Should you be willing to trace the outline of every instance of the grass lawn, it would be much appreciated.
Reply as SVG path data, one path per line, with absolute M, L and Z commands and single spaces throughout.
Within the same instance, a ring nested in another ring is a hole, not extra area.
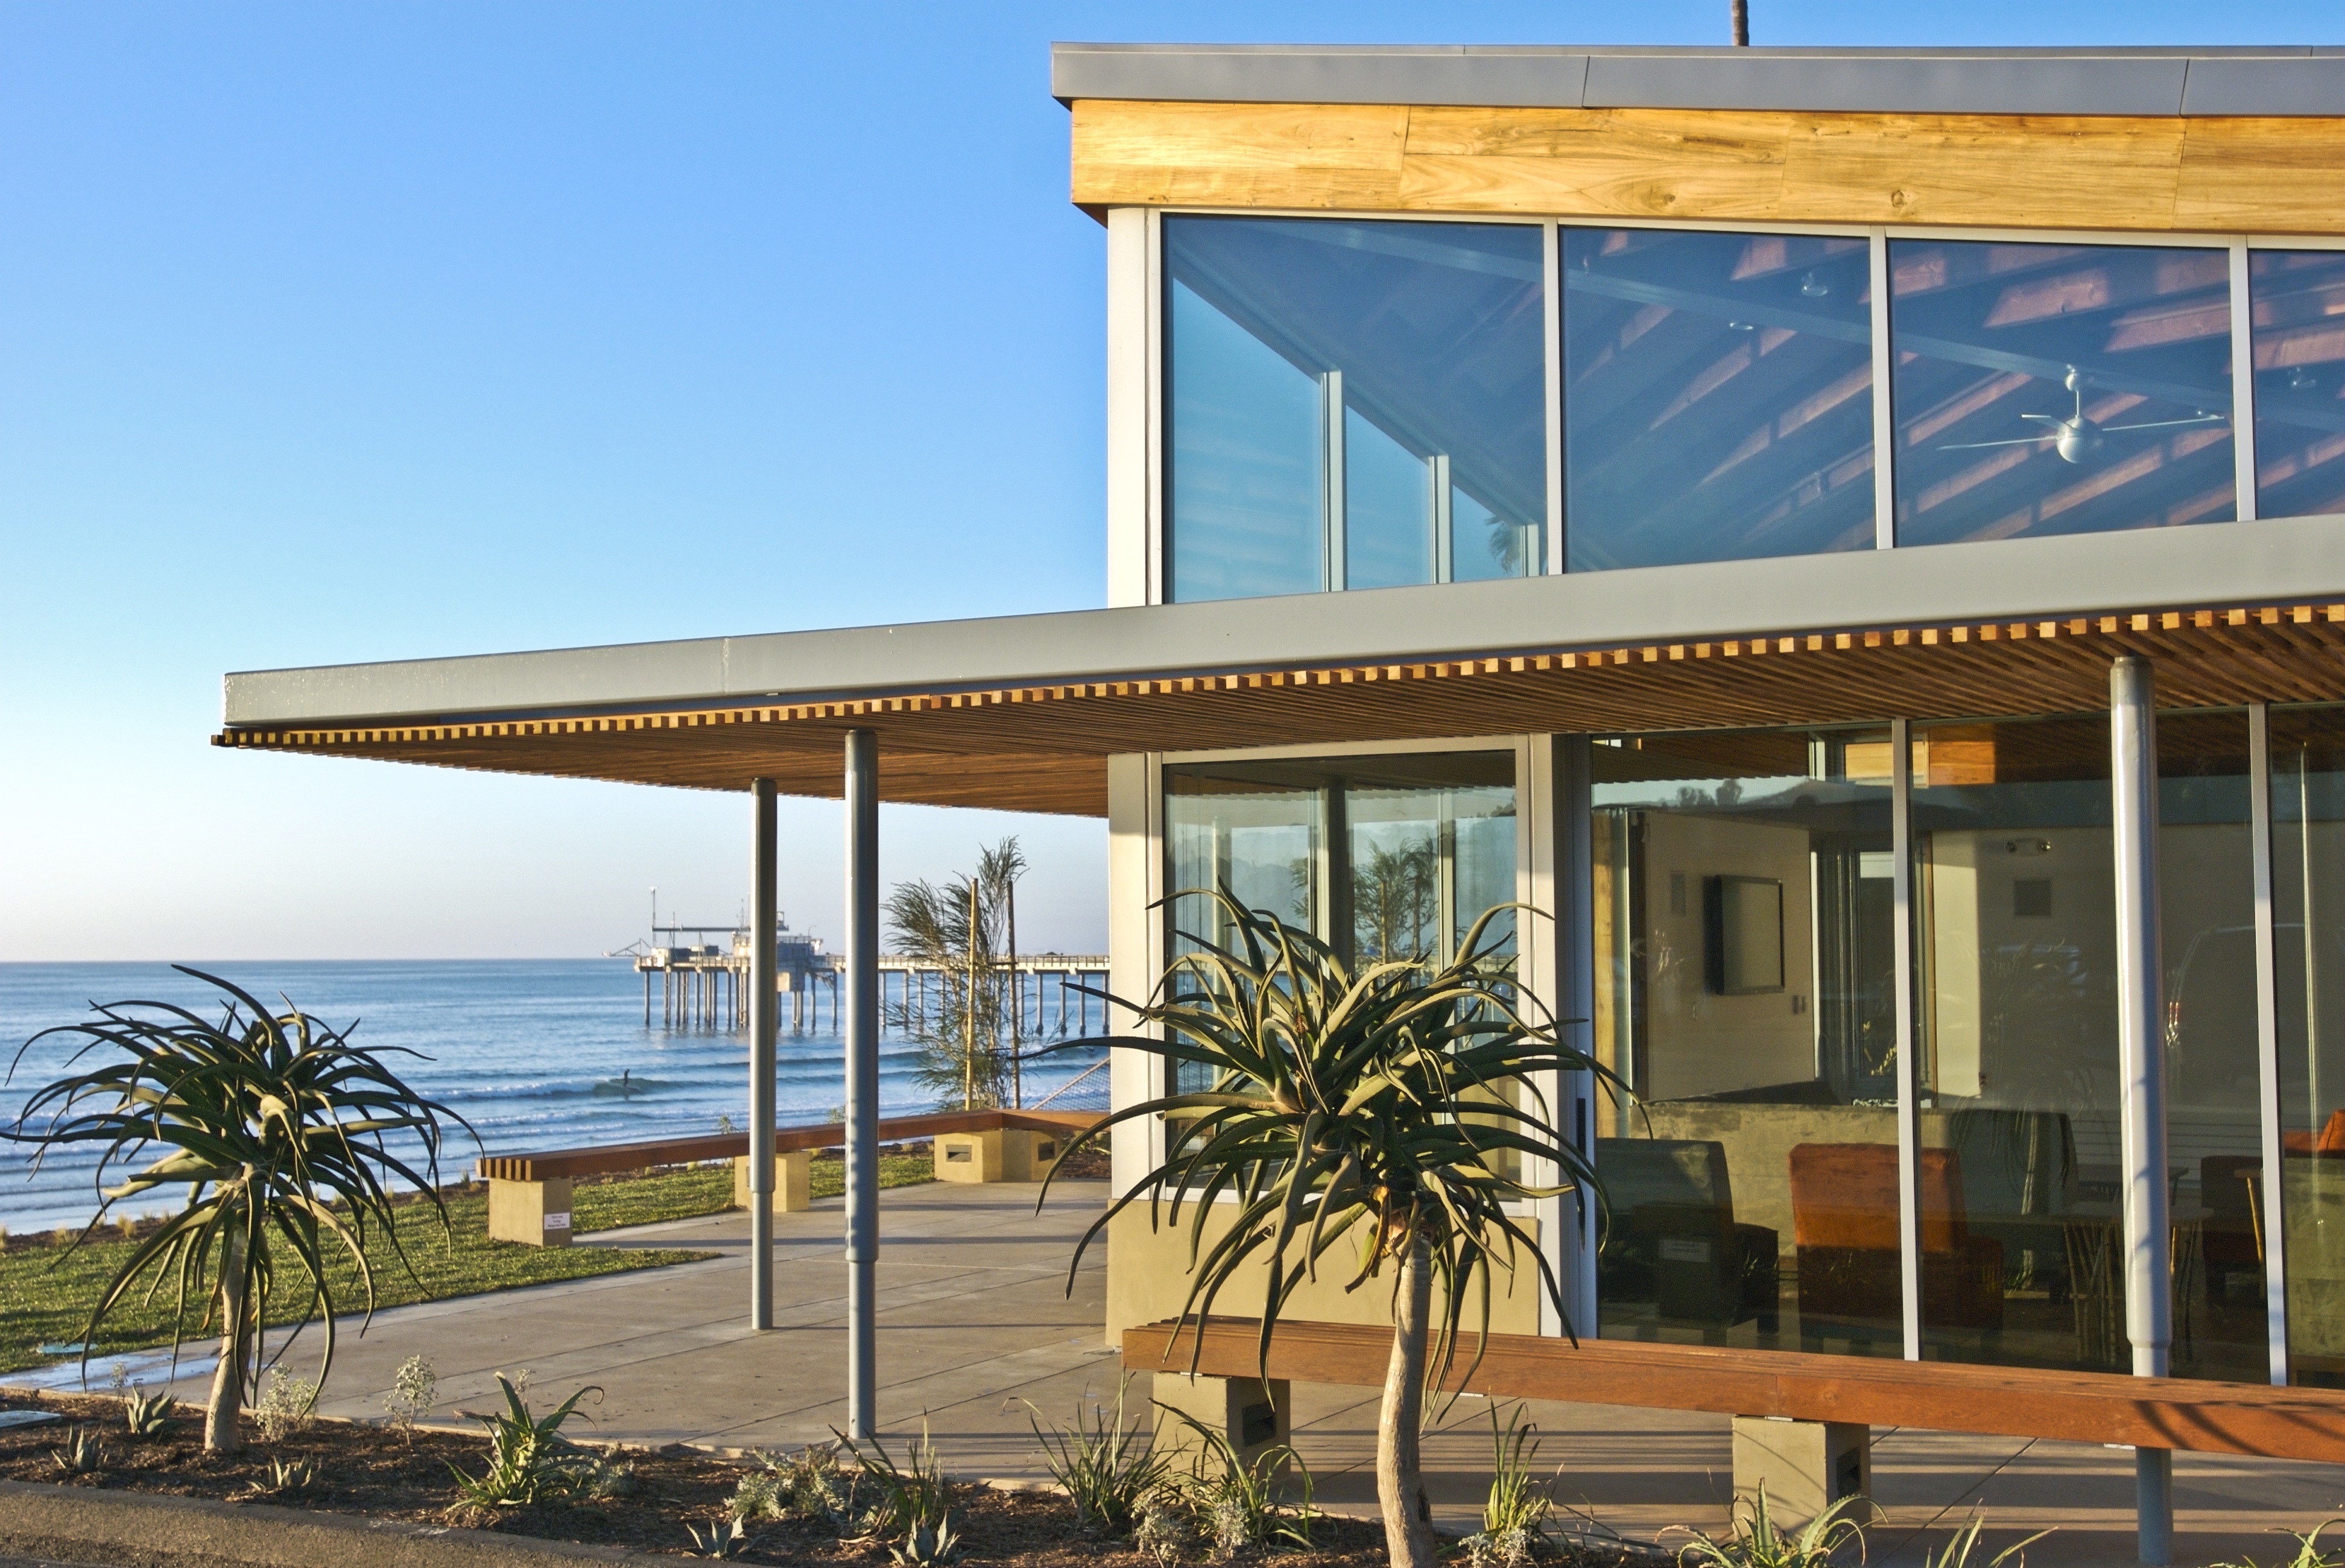
M 412 1203 L 400 1209 L 400 1235 L 414 1271 L 412 1278 L 386 1245 L 373 1253 L 379 1308 L 699 1260 L 716 1253 L 675 1249 L 541 1248 L 487 1239 L 485 1192 L 450 1197 L 447 1207 L 454 1235 L 443 1237 L 429 1207 Z M 137 1244 L 107 1232 L 69 1254 L 64 1247 L 14 1239 L 0 1258 L 0 1373 L 55 1361 L 37 1352 L 40 1343 L 79 1341 L 92 1303 Z M 602 1230 L 722 1212 L 732 1203 L 733 1175 L 728 1164 L 579 1186 L 574 1195 L 574 1225 L 582 1231 Z M 101 1352 L 167 1344 L 170 1341 L 173 1301 L 168 1282 L 151 1303 L 137 1294 L 116 1308 L 96 1342 Z M 903 1186 L 933 1179 L 929 1155 L 883 1156 L 880 1185 Z M 838 1196 L 842 1190 L 843 1165 L 817 1159 L 811 1172 L 814 1196 Z M 330 1271 L 338 1303 L 351 1310 L 363 1303 L 346 1263 Z M 307 1302 L 291 1289 L 299 1270 L 281 1282 L 283 1312 L 271 1321 L 289 1321 Z M 209 1351 L 196 1329 L 199 1307 L 187 1320 L 190 1349 Z

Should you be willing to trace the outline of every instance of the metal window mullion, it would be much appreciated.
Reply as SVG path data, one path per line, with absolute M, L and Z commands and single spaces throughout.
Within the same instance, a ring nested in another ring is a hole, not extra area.
M 1559 573 L 1564 570 L 1565 490 L 1563 419 L 1562 301 L 1559 226 L 1551 220 L 1543 226 L 1543 290 L 1546 482 L 1547 515 L 1543 522 L 1544 573 Z M 1535 574 L 1527 560 L 1523 574 Z
M 2229 247 L 2230 325 L 2232 360 L 2232 425 L 2234 440 L 2238 518 L 2245 521 L 2258 518 L 2255 403 L 2255 369 L 2249 250 L 2245 238 L 2235 238 Z
M 1869 242 L 1871 343 L 1873 386 L 1873 475 L 1876 549 L 1895 548 L 1894 434 L 1891 379 L 1893 365 L 1890 331 L 1888 245 L 1886 228 L 1873 228 Z
M 1454 580 L 1451 460 L 1447 453 L 1435 453 L 1426 460 L 1430 485 L 1433 576 L 1436 582 L 1447 582 Z
M 2283 1387 L 2289 1381 L 2283 1199 L 2283 1132 L 2279 1090 L 2276 917 L 2274 901 L 2268 706 L 2258 703 L 2249 708 L 2251 851 L 2253 883 L 2260 1137 L 2262 1158 L 2263 1247 L 2270 1382 Z
M 1166 555 L 1169 497 L 1164 454 L 1164 425 L 1170 415 L 1162 384 L 1168 362 L 1164 349 L 1165 320 L 1169 307 L 1162 261 L 1162 211 L 1152 207 L 1146 213 L 1145 266 L 1146 291 L 1145 387 L 1147 526 L 1145 602 L 1152 604 L 1166 602 L 1169 574 Z
M 1911 745 L 1909 721 L 1900 718 L 1891 723 L 1893 871 L 1893 936 L 1897 1076 L 1901 1310 L 1903 1357 L 1919 1361 L 1922 1351 L 1921 1310 L 1919 1076 L 1916 1060 L 1914 949 L 1912 916 Z
M 1343 371 L 1332 369 L 1322 374 L 1323 416 L 1324 500 L 1323 586 L 1328 591 L 1342 591 L 1346 587 L 1345 482 L 1345 422 Z

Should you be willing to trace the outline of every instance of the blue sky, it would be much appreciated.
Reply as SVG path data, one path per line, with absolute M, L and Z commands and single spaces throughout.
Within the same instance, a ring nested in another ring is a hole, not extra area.
M 732 919 L 746 879 L 744 798 L 212 751 L 224 670 L 1091 606 L 1101 602 L 1101 230 L 1066 204 L 1066 116 L 1047 94 L 1051 39 L 1722 43 L 1726 4 L 788 5 L 736 4 L 73 5 L 0 3 L 0 959 L 590 954 L 639 934 L 648 887 L 691 919 Z M 1984 0 L 1958 8 L 1751 0 L 1761 44 L 2345 43 L 2336 0 L 2237 6 Z M 1104 832 L 1095 824 L 891 807 L 883 827 L 887 876 L 944 875 L 1000 833 L 1020 832 L 1036 869 L 1020 901 L 1022 938 L 1090 950 L 1103 942 Z M 786 802 L 784 899 L 800 925 L 835 933 L 840 890 L 837 807 Z

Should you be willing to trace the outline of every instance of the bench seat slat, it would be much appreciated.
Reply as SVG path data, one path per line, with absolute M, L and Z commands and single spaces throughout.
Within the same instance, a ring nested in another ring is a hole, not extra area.
M 1470 1333 L 1459 1348 L 1451 1384 L 1488 1396 L 1832 1421 L 2345 1462 L 2345 1391 L 2098 1373 L 1647 1342 L 1491 1334 L 1477 1367 Z M 1281 1323 L 1273 1340 L 1267 1375 L 1291 1381 L 1380 1386 L 1392 1342 L 1388 1329 L 1298 1320 Z M 1197 1371 L 1219 1377 L 1260 1377 L 1255 1320 L 1213 1318 L 1203 1325 Z M 1127 1329 L 1122 1340 L 1124 1366 L 1134 1371 L 1188 1371 L 1193 1333 L 1166 1321 Z

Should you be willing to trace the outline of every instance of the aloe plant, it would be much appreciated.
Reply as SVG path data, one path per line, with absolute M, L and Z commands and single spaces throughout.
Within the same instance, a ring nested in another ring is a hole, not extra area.
M 330 1251 L 348 1258 L 370 1317 L 376 1299 L 371 1249 L 384 1239 L 406 1266 L 392 1212 L 391 1184 L 405 1181 L 448 1222 L 437 1189 L 443 1117 L 472 1131 L 456 1113 L 415 1093 L 383 1061 L 390 1051 L 365 1048 L 287 1001 L 276 1013 L 228 981 L 181 966 L 179 970 L 227 994 L 217 1022 L 172 1003 L 139 1000 L 94 1006 L 96 1018 L 40 1032 L 87 1037 L 71 1061 L 102 1049 L 113 1058 L 36 1090 L 7 1137 L 38 1146 L 35 1165 L 55 1147 L 95 1146 L 101 1204 L 73 1245 L 76 1249 L 105 1224 L 113 1207 L 165 1188 L 183 1190 L 183 1206 L 135 1249 L 97 1297 L 82 1337 L 84 1367 L 107 1316 L 143 1279 L 150 1299 L 168 1285 L 175 1289 L 174 1359 L 189 1330 L 218 1332 L 221 1348 L 204 1425 L 208 1451 L 240 1449 L 239 1413 L 305 1325 L 322 1315 L 324 1345 L 317 1381 L 322 1383 L 335 1351 L 335 1315 L 346 1310 L 328 1265 Z M 289 1296 L 301 1303 L 292 1337 L 264 1357 L 259 1332 Z M 421 1169 L 392 1152 L 385 1139 L 397 1134 L 421 1143 Z
M 1258 1342 L 1264 1376 L 1278 1313 L 1332 1251 L 1349 1250 L 1347 1290 L 1392 1270 L 1394 1336 L 1378 1430 L 1377 1482 L 1389 1553 L 1396 1568 L 1432 1568 L 1434 1546 L 1417 1452 L 1426 1388 L 1447 1380 L 1470 1311 L 1487 1330 L 1494 1273 L 1513 1275 L 1525 1257 L 1568 1327 L 1558 1281 L 1508 1203 L 1596 1184 L 1591 1163 L 1554 1128 L 1539 1081 L 1550 1071 L 1609 1072 L 1559 1038 L 1559 1024 L 1514 982 L 1494 908 L 1476 921 L 1448 964 L 1409 958 L 1355 966 L 1309 932 L 1220 893 L 1203 894 L 1226 916 L 1228 946 L 1191 936 L 1145 1007 L 1122 1002 L 1152 1034 L 1112 1041 L 1162 1057 L 1167 1083 L 1202 1068 L 1207 1085 L 1127 1107 L 1070 1142 L 1071 1154 L 1129 1120 L 1163 1118 L 1166 1158 L 1116 1199 L 1078 1244 L 1076 1261 L 1115 1216 L 1145 1197 L 1152 1223 L 1189 1224 L 1190 1281 L 1179 1321 L 1201 1320 L 1243 1268 L 1268 1264 Z M 1555 1174 L 1544 1186 L 1514 1172 L 1543 1167 Z

